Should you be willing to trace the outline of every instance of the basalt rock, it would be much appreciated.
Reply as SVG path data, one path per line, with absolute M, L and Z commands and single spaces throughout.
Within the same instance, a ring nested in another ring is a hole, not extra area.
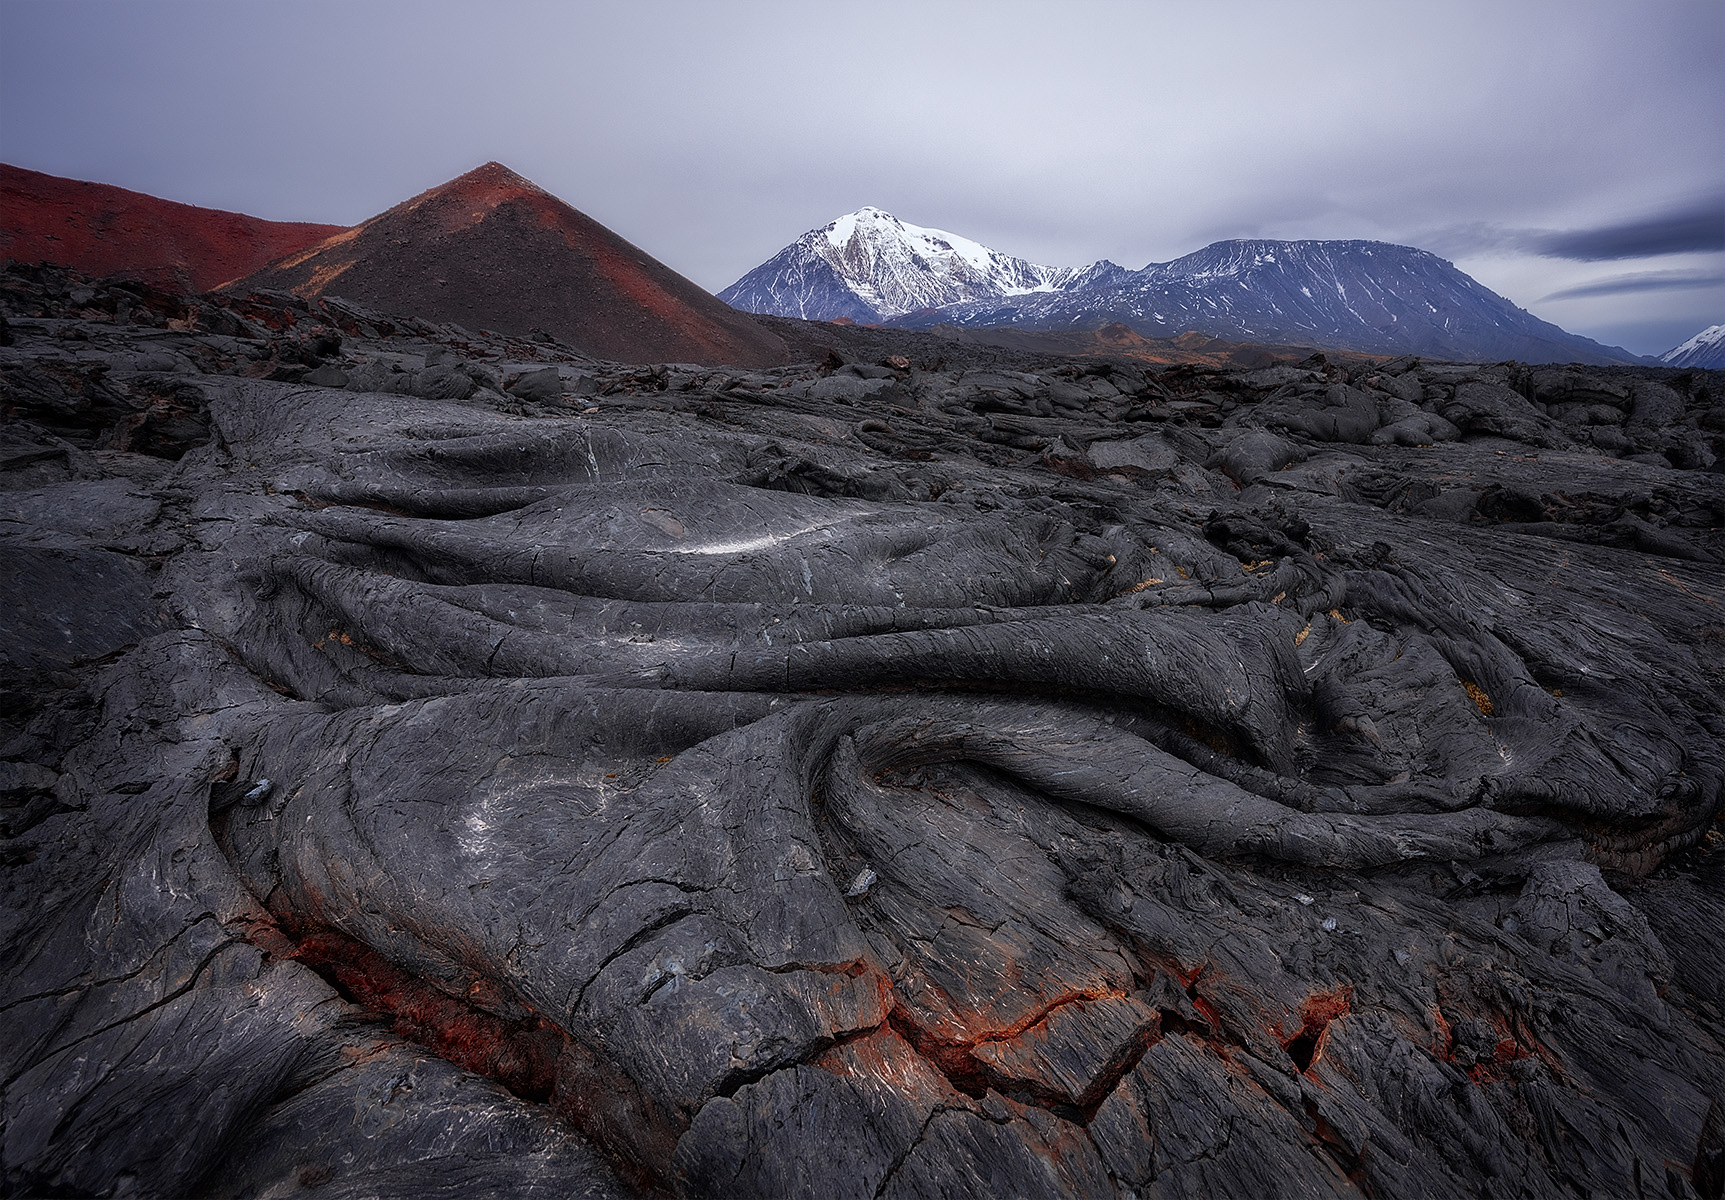
M 1632 460 L 1682 445 L 1719 458 L 1719 374 L 1400 364 L 1100 370 L 1000 350 L 954 365 L 908 334 L 899 361 L 749 370 L 597 362 L 560 347 L 285 296 L 146 298 L 50 271 L 0 275 L 11 344 L 1 349 L 0 535 L 7 565 L 0 726 L 5 901 L 0 1166 L 11 1194 L 184 1195 L 1478 1196 L 1709 1195 L 1722 1175 L 1725 690 L 1725 489 L 1716 470 Z M 1568 421 L 1565 405 L 1609 406 L 1623 421 Z M 1620 453 L 1582 444 L 1576 429 L 1614 430 Z

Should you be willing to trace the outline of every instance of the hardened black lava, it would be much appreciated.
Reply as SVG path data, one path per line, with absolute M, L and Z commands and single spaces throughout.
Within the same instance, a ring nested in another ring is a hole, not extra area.
M 10 1194 L 424 1196 L 1717 1196 L 1725 1170 L 1725 856 L 1718 819 L 1725 754 L 1725 377 L 1713 372 L 1308 358 L 1251 369 L 1049 357 L 888 331 L 809 326 L 823 361 L 763 371 L 595 362 L 545 338 L 507 338 L 280 294 L 193 298 L 17 266 L 0 275 L 0 590 L 5 1045 L 0 1160 Z

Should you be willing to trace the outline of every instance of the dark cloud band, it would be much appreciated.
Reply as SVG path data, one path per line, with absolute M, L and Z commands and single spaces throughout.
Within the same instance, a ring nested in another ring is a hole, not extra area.
M 1543 297 L 1542 301 L 1622 294 L 1627 293 L 1702 288 L 1725 285 L 1725 273 L 1706 271 L 1655 271 L 1623 274 L 1557 291 Z
M 1544 256 L 1583 261 L 1605 261 L 1690 252 L 1725 251 L 1725 197 L 1717 197 L 1702 204 L 1648 219 L 1590 230 L 1571 231 L 1541 235 L 1533 239 L 1531 249 Z

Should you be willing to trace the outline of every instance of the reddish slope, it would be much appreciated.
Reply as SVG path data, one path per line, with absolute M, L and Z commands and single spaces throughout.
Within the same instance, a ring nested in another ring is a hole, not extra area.
M 118 274 L 199 293 L 256 271 L 274 259 L 309 246 L 341 230 L 341 226 L 268 221 L 241 214 L 182 204 L 103 184 L 81 182 L 0 163 L 0 257 L 29 262 L 47 261 L 99 277 Z
M 306 296 L 332 294 L 383 310 L 517 335 L 540 328 L 589 353 L 618 361 L 667 361 L 758 366 L 785 362 L 788 350 L 773 334 L 570 206 L 497 163 L 489 163 L 240 281 L 234 288 L 269 287 Z

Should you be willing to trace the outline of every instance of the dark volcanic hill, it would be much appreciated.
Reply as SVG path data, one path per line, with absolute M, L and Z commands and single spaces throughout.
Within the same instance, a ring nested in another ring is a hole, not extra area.
M 64 178 L 0 163 L 0 259 L 53 263 L 95 276 L 122 275 L 181 290 L 205 292 L 255 271 L 275 259 L 310 246 L 342 230 L 339 225 L 270 221 L 237 213 L 178 203 L 113 186 Z
M 1454 360 L 1609 363 L 1641 361 L 1634 354 L 1568 332 L 1525 311 L 1430 252 L 1380 241 L 1220 241 L 1176 260 L 1102 278 L 1093 286 L 967 303 L 901 317 L 894 323 L 918 329 L 942 322 L 971 327 L 1008 325 L 1033 329 L 1091 329 L 1117 321 L 1153 338 L 1192 331 L 1233 340 L 1303 344 L 1378 354 L 1410 354 Z
M 376 308 L 515 335 L 541 329 L 595 356 L 615 360 L 763 366 L 786 361 L 786 347 L 773 335 L 597 222 L 494 161 L 421 194 L 357 226 L 241 280 L 235 288 L 267 287 L 307 297 L 333 294 Z

